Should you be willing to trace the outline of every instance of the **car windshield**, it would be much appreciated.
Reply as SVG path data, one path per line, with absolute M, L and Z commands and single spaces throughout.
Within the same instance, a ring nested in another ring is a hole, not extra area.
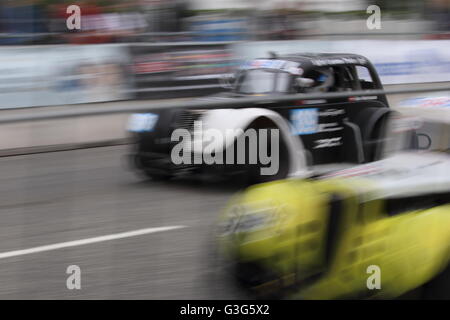
M 390 120 L 387 138 L 385 141 L 385 145 L 384 156 L 402 151 L 415 150 L 425 150 L 429 152 L 450 153 L 450 124 L 444 123 L 434 122 L 413 117 L 404 117 L 398 116 Z
M 259 94 L 275 92 L 284 93 L 289 92 L 289 88 L 291 77 L 289 73 L 277 70 L 255 69 L 251 70 L 244 71 L 238 76 L 237 82 L 236 91 L 240 93 L 247 94 Z

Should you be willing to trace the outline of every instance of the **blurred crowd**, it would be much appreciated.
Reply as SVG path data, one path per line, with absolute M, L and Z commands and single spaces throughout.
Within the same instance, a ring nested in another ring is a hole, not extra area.
M 199 10 L 199 0 L 23 0 L 0 0 L 0 44 L 58 43 L 99 43 L 148 41 L 184 41 L 188 40 L 201 41 L 244 40 L 249 39 L 278 40 L 295 39 L 300 38 L 309 32 L 306 22 L 324 19 L 323 11 L 339 11 L 343 4 L 351 0 L 322 0 L 315 3 L 307 0 L 264 0 L 260 2 L 271 5 L 262 7 L 253 0 L 240 0 L 243 7 L 239 9 L 225 8 L 221 10 Z M 380 0 L 352 0 L 357 6 L 358 10 L 341 9 L 339 18 L 349 19 L 357 17 L 363 20 L 366 16 L 365 8 L 370 4 L 378 4 L 389 17 L 400 17 L 406 13 L 410 17 L 432 21 L 434 32 L 448 33 L 450 29 L 450 0 L 398 0 L 394 1 Z M 66 21 L 70 14 L 66 12 L 67 7 L 74 4 L 81 8 L 81 30 L 67 30 Z M 209 3 L 220 0 L 203 0 L 204 5 Z
M 151 11 L 157 11 L 164 7 L 164 1 L 128 0 L 129 1 L 112 0 L 0 0 L 0 21 L 1 43 L 6 44 L 37 43 L 103 43 L 129 41 L 133 41 L 135 36 L 147 31 L 154 21 L 148 22 L 151 18 Z M 66 23 L 67 19 L 74 13 L 68 13 L 67 8 L 71 5 L 78 5 L 81 10 L 81 30 L 68 30 Z M 178 10 L 175 1 L 171 1 L 173 6 L 171 10 Z M 177 17 L 168 20 L 178 20 Z M 175 29 L 167 31 L 181 31 Z

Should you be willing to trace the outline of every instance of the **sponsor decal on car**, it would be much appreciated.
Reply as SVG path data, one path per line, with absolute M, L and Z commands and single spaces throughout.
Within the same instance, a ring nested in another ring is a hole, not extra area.
M 346 114 L 344 109 L 330 109 L 320 110 L 317 108 L 303 108 L 301 109 L 296 109 L 291 111 L 290 117 L 293 129 L 293 134 L 298 135 L 302 135 L 313 134 L 323 132 L 331 132 L 343 130 L 339 120 L 334 121 L 330 122 L 320 123 L 319 118 L 331 118 L 342 117 Z
M 316 146 L 314 146 L 314 149 L 328 148 L 332 147 L 341 146 L 342 144 L 342 137 L 333 137 L 335 138 L 323 139 L 315 140 Z
M 317 133 L 319 128 L 318 123 L 319 113 L 317 108 L 305 108 L 292 110 L 290 116 L 293 130 L 293 134 L 298 135 L 312 134 Z
M 356 58 L 352 57 L 343 57 L 341 58 L 331 58 L 333 59 L 326 58 L 322 58 L 314 59 L 311 61 L 313 65 L 318 66 L 336 65 L 349 64 L 361 64 L 363 65 L 367 63 L 367 61 L 365 58 L 361 57 Z

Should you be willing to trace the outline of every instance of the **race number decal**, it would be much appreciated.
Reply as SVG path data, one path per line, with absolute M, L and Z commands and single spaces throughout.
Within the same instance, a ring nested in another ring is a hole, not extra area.
M 319 113 L 317 108 L 307 108 L 303 109 L 299 109 L 291 110 L 290 116 L 293 130 L 293 134 L 298 135 L 313 134 L 318 132 L 318 123 Z

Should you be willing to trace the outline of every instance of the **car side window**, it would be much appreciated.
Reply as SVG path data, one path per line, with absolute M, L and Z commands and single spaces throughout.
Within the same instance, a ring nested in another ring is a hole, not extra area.
M 327 92 L 331 89 L 334 84 L 334 77 L 331 68 L 319 68 L 313 69 L 305 73 L 304 77 L 313 81 L 311 87 L 307 88 L 297 88 L 298 92 L 306 93 L 311 92 Z
M 284 93 L 293 92 L 293 84 L 292 77 L 289 73 L 283 72 L 279 72 L 277 75 L 275 86 L 275 91 L 277 92 Z
M 361 89 L 365 90 L 370 89 L 376 89 L 376 87 L 372 77 L 368 68 L 364 66 L 356 66 L 356 70 L 360 85 L 361 85 Z
M 333 67 L 334 74 L 335 80 L 336 78 L 335 84 L 332 91 L 340 92 L 345 91 L 349 91 L 356 90 L 357 88 L 357 84 L 356 77 L 353 73 L 351 69 L 348 67 L 344 67 L 340 66 L 342 67 Z

